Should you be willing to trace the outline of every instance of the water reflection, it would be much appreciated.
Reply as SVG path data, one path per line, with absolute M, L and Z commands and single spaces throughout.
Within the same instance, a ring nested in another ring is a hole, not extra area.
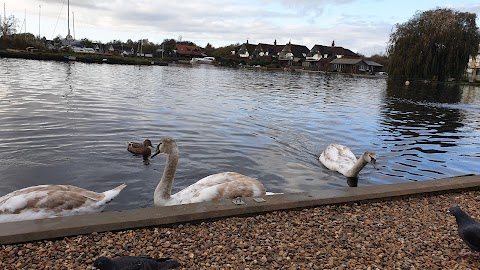
M 165 164 L 165 157 L 158 156 L 147 165 L 126 150 L 128 141 L 142 141 L 148 138 L 155 144 L 165 135 L 175 138 L 180 149 L 180 158 L 173 190 L 177 191 L 208 175 L 223 171 L 234 171 L 261 179 L 269 190 L 275 192 L 297 192 L 322 190 L 349 186 L 356 183 L 322 166 L 317 157 L 329 143 L 348 145 L 357 156 L 368 150 L 377 152 L 379 171 L 367 166 L 359 173 L 358 186 L 422 180 L 480 172 L 478 163 L 480 144 L 480 90 L 472 87 L 444 88 L 411 84 L 408 88 L 388 84 L 382 79 L 351 78 L 335 75 L 228 69 L 205 66 L 186 67 L 180 66 L 130 66 L 0 59 L 0 195 L 26 186 L 42 184 L 70 184 L 97 191 L 104 191 L 125 182 L 128 187 L 108 206 L 107 211 L 152 206 L 154 190 Z
M 459 88 L 461 88 L 461 98 L 460 102 L 464 104 L 474 104 L 480 100 L 480 86 L 476 85 L 463 85 Z
M 465 114 L 470 110 L 464 103 L 464 94 L 472 91 L 472 87 L 465 87 L 457 85 L 441 84 L 428 84 L 420 83 L 413 85 L 407 86 L 390 83 L 387 88 L 381 108 L 382 118 L 382 136 L 389 153 L 389 158 L 397 160 L 397 166 L 390 166 L 388 175 L 399 177 L 414 181 L 448 176 L 454 171 L 453 165 L 456 158 L 467 158 L 474 162 L 473 157 L 465 157 L 475 145 L 468 141 L 463 140 L 465 136 L 465 130 L 470 130 L 478 128 L 478 123 L 473 122 L 464 123 L 469 118 Z M 467 94 L 471 103 L 478 103 L 477 99 L 471 98 L 472 94 Z
M 409 100 L 413 102 L 422 102 L 445 103 L 452 104 L 460 102 L 462 97 L 463 87 L 457 84 L 433 83 L 413 82 L 408 86 L 407 86 L 393 82 L 388 82 L 387 93 L 386 93 L 388 97 Z

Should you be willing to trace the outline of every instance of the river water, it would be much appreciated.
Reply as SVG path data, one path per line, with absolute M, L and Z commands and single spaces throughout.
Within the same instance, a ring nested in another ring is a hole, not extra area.
M 126 142 L 152 139 L 155 146 L 164 135 L 176 138 L 180 151 L 180 159 L 174 184 L 173 193 L 210 174 L 225 171 L 235 171 L 260 179 L 270 192 L 301 192 L 348 187 L 345 177 L 329 170 L 319 163 L 318 156 L 329 143 L 347 144 L 358 157 L 367 149 L 377 152 L 380 171 L 368 164 L 360 173 L 359 186 L 421 181 L 467 174 L 480 174 L 480 88 L 472 86 L 388 85 L 385 79 L 359 78 L 325 74 L 239 69 L 227 69 L 204 65 L 196 66 L 132 66 L 53 62 L 16 59 L 0 59 L 0 196 L 23 187 L 42 184 L 70 184 L 97 191 L 104 191 L 125 182 L 128 186 L 105 210 L 119 210 L 153 206 L 153 192 L 165 165 L 165 155 L 158 155 L 146 166 L 140 158 L 126 151 Z

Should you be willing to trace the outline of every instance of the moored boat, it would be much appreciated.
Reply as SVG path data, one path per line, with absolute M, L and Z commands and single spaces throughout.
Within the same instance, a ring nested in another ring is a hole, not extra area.
M 215 59 L 214 57 L 206 56 L 208 57 L 198 58 L 192 58 L 190 61 L 191 64 L 196 64 L 194 63 L 203 64 L 212 64 Z

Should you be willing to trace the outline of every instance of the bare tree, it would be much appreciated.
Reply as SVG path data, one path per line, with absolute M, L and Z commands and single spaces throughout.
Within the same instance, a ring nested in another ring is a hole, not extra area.
M 16 18 L 12 15 L 8 16 L 10 17 L 3 18 L 3 21 L 0 25 L 0 33 L 4 36 L 15 34 L 17 31 L 18 19 Z

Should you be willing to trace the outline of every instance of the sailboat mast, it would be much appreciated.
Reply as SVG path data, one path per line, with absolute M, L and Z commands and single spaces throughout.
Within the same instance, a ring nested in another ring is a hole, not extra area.
M 38 39 L 42 38 L 41 37 L 40 29 L 40 25 L 41 21 L 40 22 L 41 14 L 41 5 L 39 5 L 39 32 Z
M 70 31 L 69 16 L 70 12 L 69 11 L 69 0 L 68 0 L 67 5 L 67 9 L 68 15 L 67 13 L 68 27 L 68 37 L 70 37 Z
M 75 41 L 75 23 L 74 16 L 74 12 L 72 12 L 72 16 L 73 30 L 73 38 Z

